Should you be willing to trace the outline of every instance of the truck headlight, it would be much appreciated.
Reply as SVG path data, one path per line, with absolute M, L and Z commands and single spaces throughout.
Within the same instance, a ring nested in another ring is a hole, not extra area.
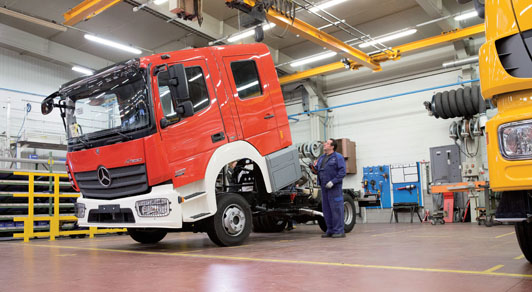
M 83 218 L 85 215 L 85 211 L 86 209 L 85 204 L 81 203 L 76 203 L 74 204 L 75 216 L 78 218 Z
M 502 156 L 509 160 L 519 160 L 532 159 L 532 120 L 524 120 L 522 121 L 503 124 L 498 128 L 499 146 Z
M 168 216 L 170 211 L 170 206 L 169 208 L 170 203 L 168 199 L 164 198 L 159 198 L 157 199 L 152 199 L 137 201 L 136 204 L 136 210 L 138 215 L 142 217 L 157 217 Z

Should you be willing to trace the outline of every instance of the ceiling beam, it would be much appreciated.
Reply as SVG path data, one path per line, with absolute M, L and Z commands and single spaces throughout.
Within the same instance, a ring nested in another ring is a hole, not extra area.
M 392 49 L 402 55 L 406 53 L 412 53 L 424 49 L 451 42 L 473 36 L 478 35 L 483 33 L 485 29 L 484 24 L 479 24 L 477 25 L 462 29 L 457 29 L 440 35 L 417 41 L 394 47 Z M 293 74 L 280 77 L 279 80 L 282 85 L 318 75 L 332 73 L 346 68 L 345 64 L 341 62 L 337 62 Z M 382 53 L 370 56 L 376 62 L 382 62 L 392 60 L 389 55 Z M 361 67 L 356 64 L 351 64 L 351 69 L 357 69 Z
M 64 64 L 73 65 L 78 65 L 93 69 L 99 69 L 105 67 L 114 63 L 114 62 L 71 48 L 49 40 L 3 24 L 0 24 L 0 43 L 21 50 L 49 59 L 52 59 Z
M 67 12 L 63 14 L 65 20 L 62 24 L 73 26 L 78 23 L 85 20 L 89 19 L 95 16 L 116 4 L 122 0 L 85 0 Z
M 443 0 L 415 0 L 418 4 L 432 19 L 436 19 L 442 17 L 450 15 L 450 13 L 443 4 Z M 452 18 L 448 18 L 448 19 L 440 21 L 436 24 L 444 31 L 449 31 L 456 27 L 459 27 L 455 20 Z
M 380 71 L 381 69 L 380 65 L 369 56 L 362 51 L 358 50 L 334 37 L 296 18 L 295 19 L 291 19 L 278 12 L 274 9 L 270 9 L 266 12 L 266 16 L 269 21 L 283 28 L 287 28 L 291 32 L 330 50 L 334 51 L 347 58 L 361 65 L 369 68 L 374 71 Z M 243 0 L 243 2 L 250 7 L 254 7 L 256 0 Z M 233 2 L 236 0 L 224 0 L 227 2 Z

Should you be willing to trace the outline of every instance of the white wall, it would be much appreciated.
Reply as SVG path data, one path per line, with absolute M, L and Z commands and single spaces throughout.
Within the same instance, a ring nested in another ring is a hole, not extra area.
M 40 104 L 44 97 L 58 90 L 62 84 L 80 76 L 64 65 L 56 64 L 0 47 L 0 133 L 2 137 L 0 149 L 5 149 L 5 135 L 8 123 L 11 138 L 14 143 L 19 132 L 22 140 L 43 141 L 54 143 L 62 143 L 66 140 L 63 124 L 57 110 L 46 116 L 41 115 Z M 21 128 L 25 114 L 26 104 L 31 103 L 32 109 L 27 115 L 24 127 Z M 48 157 L 48 149 L 36 154 Z M 7 118 L 8 102 L 11 108 L 9 122 Z M 65 156 L 64 152 L 54 152 L 54 155 Z M 3 151 L 0 155 L 7 156 Z
M 459 88 L 456 86 L 401 96 L 389 99 L 336 109 L 331 114 L 332 129 L 326 136 L 336 138 L 348 138 L 357 143 L 357 175 L 348 175 L 344 181 L 344 186 L 353 188 L 357 190 L 361 189 L 362 173 L 362 168 L 367 166 L 428 160 L 430 159 L 429 148 L 437 146 L 453 144 L 452 140 L 448 137 L 448 127 L 452 120 L 443 120 L 428 116 L 423 104 L 425 100 L 430 100 L 435 92 Z M 398 94 L 458 82 L 461 71 L 458 69 L 450 72 L 439 72 L 404 78 L 404 81 L 387 85 L 376 85 L 371 88 L 362 89 L 352 88 L 328 95 L 329 107 L 360 101 Z M 290 121 L 292 136 L 295 143 L 308 141 L 309 126 L 307 116 L 300 116 L 300 122 Z M 288 114 L 299 113 L 302 109 L 300 105 L 292 105 L 287 107 Z

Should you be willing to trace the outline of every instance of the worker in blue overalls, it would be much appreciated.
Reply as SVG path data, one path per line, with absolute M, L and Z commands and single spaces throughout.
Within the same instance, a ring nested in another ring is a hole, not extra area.
M 345 160 L 343 156 L 336 152 L 337 146 L 337 142 L 332 139 L 328 139 L 323 145 L 324 154 L 320 156 L 315 165 L 317 171 L 318 185 L 320 185 L 322 192 L 322 209 L 327 228 L 327 232 L 321 236 L 324 238 L 330 237 L 333 238 L 341 238 L 345 237 L 344 228 L 344 207 L 343 200 L 342 181 L 346 174 Z

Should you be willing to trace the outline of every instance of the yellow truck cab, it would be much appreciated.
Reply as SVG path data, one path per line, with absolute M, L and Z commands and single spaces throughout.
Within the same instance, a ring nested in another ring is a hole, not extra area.
M 486 132 L 490 187 L 494 191 L 503 193 L 496 214 L 496 221 L 515 223 L 516 233 L 520 246 L 527 260 L 532 262 L 532 2 L 528 0 L 486 0 L 483 6 L 478 0 L 474 0 L 479 16 L 485 16 L 485 28 L 486 42 L 479 50 L 479 63 L 481 92 L 484 99 L 489 100 L 497 107 L 498 113 L 486 123 Z

